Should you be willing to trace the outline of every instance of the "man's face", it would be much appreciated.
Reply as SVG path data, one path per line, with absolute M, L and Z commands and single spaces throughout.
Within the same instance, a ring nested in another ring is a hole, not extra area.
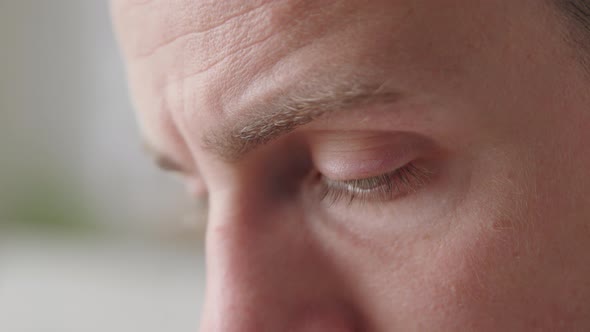
M 206 246 L 208 279 L 203 331 L 345 331 L 570 330 L 590 328 L 590 154 L 587 147 L 590 120 L 588 84 L 565 37 L 567 33 L 556 10 L 537 0 L 381 0 L 367 1 L 225 0 L 116 0 L 113 4 L 114 19 L 128 65 L 132 91 L 145 138 L 162 156 L 159 161 L 184 173 L 192 187 L 206 189 L 210 204 Z

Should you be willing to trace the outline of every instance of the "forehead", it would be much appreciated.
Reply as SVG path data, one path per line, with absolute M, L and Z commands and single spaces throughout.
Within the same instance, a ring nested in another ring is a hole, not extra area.
M 300 40 L 306 33 L 315 38 L 328 28 L 336 29 L 335 22 L 339 28 L 347 24 L 358 24 L 364 13 L 374 8 L 383 12 L 384 9 L 401 7 L 405 1 L 373 1 L 369 3 L 354 1 L 330 0 L 321 1 L 299 0 L 225 0 L 215 1 L 173 0 L 169 1 L 157 0 L 147 1 L 113 0 L 113 10 L 116 21 L 120 27 L 128 54 L 134 58 L 152 54 L 158 49 L 167 48 L 183 41 L 186 47 L 193 46 L 200 53 L 192 55 L 201 57 L 215 55 L 221 50 L 228 51 L 242 49 L 255 44 L 267 44 L 272 36 L 283 37 L 282 42 L 294 47 L 293 42 Z M 395 22 L 396 17 L 389 17 Z
M 359 49 L 354 46 L 367 38 L 350 39 L 361 31 L 377 30 L 377 25 L 383 30 L 384 20 L 376 17 L 379 12 L 383 13 L 383 8 L 391 8 L 387 21 L 399 24 L 400 19 L 390 15 L 404 16 L 407 9 L 397 1 L 382 2 L 374 1 L 369 5 L 356 1 L 303 1 L 287 0 L 265 1 L 204 1 L 184 0 L 164 1 L 158 0 L 148 1 L 114 0 L 113 12 L 126 56 L 133 67 L 139 67 L 152 73 L 152 78 L 164 81 L 187 79 L 194 81 L 207 81 L 207 91 L 215 90 L 220 85 L 236 89 L 251 85 L 255 77 L 286 66 L 287 61 L 299 66 L 312 63 L 318 66 L 345 56 L 346 50 Z
M 317 86 L 324 80 L 336 81 L 339 77 L 356 75 L 391 77 L 400 90 L 413 89 L 427 81 L 417 76 L 417 67 L 427 76 L 434 72 L 448 80 L 477 57 L 465 54 L 486 49 L 485 41 L 504 33 L 501 29 L 508 5 L 506 1 L 462 0 L 437 1 L 433 0 L 375 0 L 371 1 L 337 0 L 316 1 L 308 0 L 243 1 L 146 0 L 113 0 L 113 15 L 128 64 L 128 70 L 136 107 L 140 111 L 145 127 L 162 127 L 150 125 L 154 120 L 175 118 L 175 114 L 190 115 L 193 134 L 245 114 L 240 114 L 250 104 L 289 89 L 294 84 L 305 84 L 313 80 Z
M 232 0 L 227 1 L 161 0 L 144 1 L 136 0 L 114 0 L 112 7 L 114 20 L 127 63 L 132 92 L 145 135 L 154 136 L 153 140 L 162 140 L 159 136 L 171 136 L 160 132 L 165 127 L 154 122 L 171 122 L 170 118 L 184 110 L 202 119 L 198 123 L 212 123 L 225 114 L 239 113 L 246 103 L 289 85 L 298 77 L 303 78 L 315 69 L 361 57 L 352 53 L 364 53 L 369 47 L 359 47 L 353 44 L 363 42 L 366 38 L 351 39 L 350 35 L 382 23 L 369 13 L 372 7 L 377 7 L 378 0 L 369 5 L 356 1 L 296 1 L 292 0 L 254 1 Z M 381 2 L 381 7 L 403 7 L 398 1 Z

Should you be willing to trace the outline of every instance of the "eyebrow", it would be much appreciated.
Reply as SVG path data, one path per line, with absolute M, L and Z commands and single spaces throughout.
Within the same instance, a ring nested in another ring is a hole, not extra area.
M 300 127 L 317 120 L 331 113 L 358 109 L 372 105 L 396 103 L 401 99 L 402 93 L 398 91 L 390 91 L 384 88 L 384 84 L 374 85 L 362 85 L 355 82 L 349 82 L 352 84 L 342 85 L 328 89 L 306 89 L 302 91 L 293 91 L 280 93 L 264 101 L 256 103 L 239 111 L 243 114 L 232 127 L 224 126 L 217 132 L 209 132 L 203 137 L 204 147 L 214 153 L 227 162 L 237 162 L 247 154 L 291 132 Z

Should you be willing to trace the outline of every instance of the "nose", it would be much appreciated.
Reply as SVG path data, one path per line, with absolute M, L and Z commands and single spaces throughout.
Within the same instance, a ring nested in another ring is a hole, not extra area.
M 217 204 L 212 199 L 206 243 L 207 277 L 206 297 L 201 324 L 201 332 L 260 332 L 269 331 L 336 332 L 359 331 L 360 322 L 353 308 L 351 297 L 343 280 L 331 265 L 330 261 L 317 244 L 318 239 L 306 224 L 304 215 L 293 207 L 283 208 L 278 204 L 245 203 L 235 200 Z

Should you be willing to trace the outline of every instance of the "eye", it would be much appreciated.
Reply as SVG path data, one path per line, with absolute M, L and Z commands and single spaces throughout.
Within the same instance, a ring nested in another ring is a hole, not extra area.
M 368 178 L 337 181 L 328 178 L 322 175 L 320 177 L 320 187 L 321 185 L 320 197 L 321 201 L 326 201 L 333 204 L 344 201 L 350 204 L 358 200 L 362 202 L 371 201 L 391 201 L 415 192 L 427 184 L 432 175 L 431 171 L 414 163 L 409 163 L 404 166 L 392 172 Z

